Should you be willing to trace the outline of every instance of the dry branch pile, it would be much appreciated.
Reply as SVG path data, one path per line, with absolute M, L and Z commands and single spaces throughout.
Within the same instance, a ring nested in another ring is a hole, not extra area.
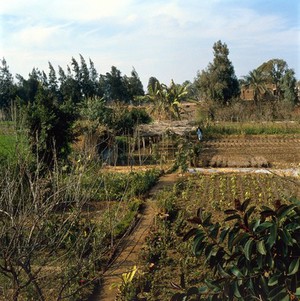
M 162 136 L 166 134 L 175 134 L 179 136 L 186 136 L 192 133 L 196 133 L 196 131 L 197 127 L 193 124 L 186 120 L 182 121 L 178 121 L 162 122 L 155 122 L 151 124 L 144 124 L 137 126 L 137 130 L 140 136 L 145 137 Z

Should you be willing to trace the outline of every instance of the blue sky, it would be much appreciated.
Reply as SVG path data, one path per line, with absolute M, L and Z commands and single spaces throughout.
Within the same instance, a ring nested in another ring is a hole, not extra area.
M 228 45 L 230 52 L 229 57 L 233 64 L 237 76 L 241 77 L 268 60 L 274 58 L 284 59 L 295 71 L 297 79 L 300 80 L 300 0 L 294 0 L 110 0 L 106 1 L 100 0 L 1 0 L 0 9 L 0 56 L 5 58 L 13 74 L 18 73 L 26 77 L 34 66 L 48 73 L 48 60 L 57 69 L 58 64 L 65 69 L 73 57 L 79 61 L 79 52 L 87 60 L 91 58 L 98 72 L 104 75 L 114 65 L 124 74 L 129 74 L 134 66 L 145 86 L 150 76 L 155 76 L 162 82 L 169 84 L 172 78 L 177 84 L 187 80 L 193 81 L 198 71 L 206 68 L 213 59 L 212 47 L 214 42 L 220 40 Z

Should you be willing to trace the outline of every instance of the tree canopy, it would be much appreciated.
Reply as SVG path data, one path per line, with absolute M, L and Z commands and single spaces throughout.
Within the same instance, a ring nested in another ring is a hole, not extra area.
M 229 50 L 226 43 L 222 43 L 219 39 L 213 46 L 214 57 L 213 62 L 208 65 L 207 69 L 202 71 L 198 73 L 196 80 L 197 85 L 202 99 L 215 101 L 221 104 L 225 104 L 235 97 L 239 95 L 239 84 L 232 64 L 228 57 L 229 53 Z
M 266 100 L 270 100 L 285 101 L 294 105 L 297 101 L 296 86 L 296 80 L 294 71 L 288 67 L 288 65 L 285 60 L 279 59 L 271 59 L 252 71 L 250 71 L 248 75 L 244 77 L 245 82 L 244 83 L 253 89 L 254 99 L 255 103 Z

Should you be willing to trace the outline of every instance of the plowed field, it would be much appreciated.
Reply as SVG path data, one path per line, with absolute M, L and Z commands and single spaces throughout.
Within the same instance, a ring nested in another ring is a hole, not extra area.
M 217 139 L 202 142 L 202 151 L 199 159 L 198 166 L 207 167 L 205 166 L 218 167 L 261 167 L 284 168 L 294 168 L 299 167 L 300 161 L 300 135 L 284 136 L 269 136 L 244 136 L 235 137 L 231 136 L 227 138 Z

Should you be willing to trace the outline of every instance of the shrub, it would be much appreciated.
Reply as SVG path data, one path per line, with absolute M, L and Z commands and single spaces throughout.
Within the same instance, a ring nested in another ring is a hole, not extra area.
M 300 208 L 299 203 L 288 205 L 282 205 L 277 201 L 274 209 L 264 206 L 258 217 L 252 217 L 256 207 L 252 206 L 248 210 L 249 199 L 241 203 L 236 200 L 234 209 L 224 211 L 228 216 L 224 219 L 235 223 L 230 226 L 222 226 L 211 221 L 211 214 L 199 209 L 196 216 L 188 221 L 198 226 L 193 228 L 185 235 L 184 240 L 193 237 L 193 251 L 196 256 L 204 256 L 206 265 L 213 271 L 213 279 L 205 278 L 202 286 L 189 288 L 186 292 L 177 292 L 171 299 L 172 301 L 181 300 L 214 300 L 279 300 L 283 301 L 294 300 L 299 300 L 300 294 Z

